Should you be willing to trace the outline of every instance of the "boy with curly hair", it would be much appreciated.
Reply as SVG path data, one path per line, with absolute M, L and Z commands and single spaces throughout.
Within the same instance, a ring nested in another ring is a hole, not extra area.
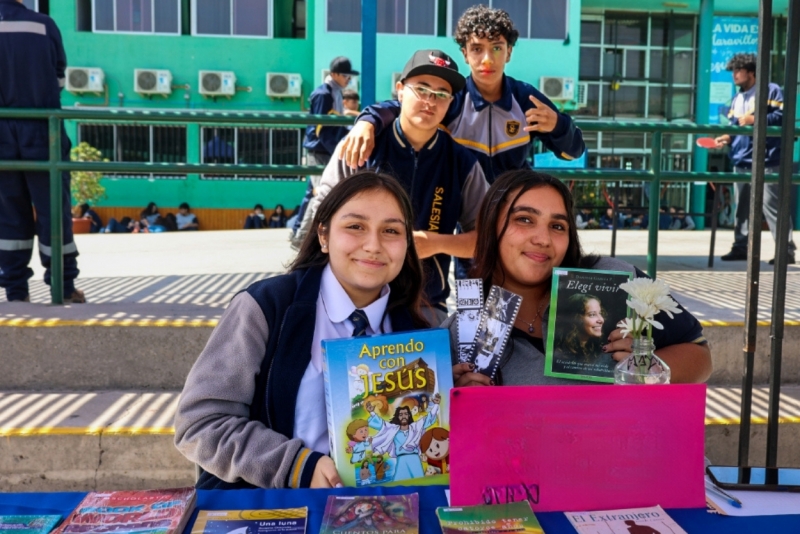
M 442 124 L 456 141 L 468 148 L 477 156 L 489 183 L 505 171 L 531 167 L 529 157 L 533 140 L 537 138 L 559 158 L 568 160 L 580 157 L 585 149 L 582 134 L 568 115 L 559 112 L 552 102 L 533 86 L 505 75 L 504 71 L 519 35 L 506 11 L 481 5 L 468 8 L 458 21 L 454 37 L 471 71 L 464 89 L 456 93 Z M 399 113 L 400 104 L 394 100 L 366 108 L 340 148 L 340 154 L 351 167 L 362 166 L 372 151 L 375 137 L 395 120 Z

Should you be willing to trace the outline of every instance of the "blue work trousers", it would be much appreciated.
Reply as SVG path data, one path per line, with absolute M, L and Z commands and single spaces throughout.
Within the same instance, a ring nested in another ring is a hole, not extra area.
M 46 268 L 44 280 L 49 286 L 51 279 L 51 229 L 49 172 L 22 172 L 8 171 L 0 173 L 0 286 L 5 289 L 8 300 L 22 300 L 29 295 L 28 281 L 34 273 L 29 266 L 33 254 L 34 236 L 38 237 L 38 244 L 41 263 Z M 76 260 L 78 252 L 73 239 L 71 213 L 70 180 L 69 174 L 65 172 L 62 178 L 64 297 L 70 297 L 75 290 L 74 281 L 79 273 Z

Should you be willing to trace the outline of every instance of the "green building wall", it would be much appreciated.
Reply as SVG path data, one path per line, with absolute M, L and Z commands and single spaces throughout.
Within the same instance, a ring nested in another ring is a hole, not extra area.
M 572 77 L 577 83 L 579 68 L 581 1 L 571 1 L 569 8 L 569 39 L 566 43 L 560 40 L 520 39 L 514 48 L 511 61 L 506 68 L 506 74 L 537 86 L 541 76 L 555 76 Z M 458 61 L 459 70 L 465 75 L 469 74 L 469 69 L 456 43 L 447 33 L 446 9 L 447 2 L 439 1 L 440 16 L 439 36 L 378 34 L 377 43 L 376 96 L 379 101 L 391 98 L 393 73 L 401 71 L 415 50 L 429 48 L 442 50 Z M 321 70 L 328 67 L 331 59 L 339 55 L 346 55 L 350 57 L 356 69 L 360 71 L 361 35 L 353 33 L 327 32 L 325 28 L 327 1 L 317 0 L 315 4 L 315 19 L 320 23 L 308 28 L 315 33 L 315 72 L 318 78 Z
M 313 71 L 314 33 L 309 31 L 305 39 L 282 37 L 291 32 L 291 0 L 275 0 L 274 38 L 203 37 L 188 35 L 171 36 L 77 31 L 75 1 L 50 2 L 50 13 L 61 29 L 69 65 L 79 67 L 99 67 L 103 69 L 109 90 L 109 106 L 131 108 L 154 108 L 301 112 L 309 94 L 318 83 Z M 151 200 L 165 206 L 175 206 L 184 201 L 197 208 L 251 208 L 256 201 L 270 207 L 278 202 L 292 207 L 300 202 L 306 187 L 304 181 L 204 181 L 197 175 L 190 175 L 184 180 L 102 179 L 109 197 L 99 205 L 141 207 Z M 169 97 L 146 98 L 134 92 L 134 68 L 170 69 L 174 85 L 189 84 L 190 90 L 175 89 Z M 230 70 L 236 73 L 238 87 L 251 87 L 253 92 L 237 92 L 233 98 L 206 98 L 198 93 L 198 74 L 199 70 Z M 303 99 L 271 99 L 266 96 L 266 72 L 300 73 L 303 79 Z M 187 158 L 189 163 L 200 163 L 200 127 L 190 125 L 187 134 Z M 76 95 L 63 91 L 62 106 L 104 105 L 103 97 Z M 307 28 L 314 27 L 314 0 L 308 0 Z M 77 124 L 66 124 L 72 140 L 77 139 Z M 188 21 L 184 20 L 184 29 L 189 27 Z

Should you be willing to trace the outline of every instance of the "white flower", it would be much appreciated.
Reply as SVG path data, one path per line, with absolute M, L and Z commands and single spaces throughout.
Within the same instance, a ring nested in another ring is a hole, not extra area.
M 636 314 L 638 316 L 644 318 L 652 318 L 656 314 L 658 310 L 652 305 L 642 301 L 637 298 L 632 298 L 627 301 L 628 307 L 632 309 Z
M 628 317 L 618 323 L 616 326 L 621 329 L 621 334 L 624 339 L 628 334 L 632 334 L 635 330 L 635 318 Z
M 617 326 L 621 328 L 623 337 L 630 333 L 634 338 L 640 337 L 645 328 L 664 329 L 663 325 L 654 319 L 655 315 L 662 311 L 666 313 L 670 318 L 674 318 L 673 314 L 682 313 L 677 303 L 669 295 L 670 290 L 668 285 L 660 280 L 654 280 L 647 278 L 639 278 L 620 284 L 620 288 L 627 292 L 630 296 L 626 304 L 633 310 L 634 316 L 621 321 Z

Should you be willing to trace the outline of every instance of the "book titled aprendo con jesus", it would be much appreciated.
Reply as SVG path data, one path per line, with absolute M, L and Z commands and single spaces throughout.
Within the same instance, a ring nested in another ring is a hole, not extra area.
M 380 484 L 447 484 L 449 480 L 449 391 L 453 387 L 449 332 L 445 328 L 353 338 L 322 341 L 326 403 L 331 455 L 345 485 L 359 487 Z

